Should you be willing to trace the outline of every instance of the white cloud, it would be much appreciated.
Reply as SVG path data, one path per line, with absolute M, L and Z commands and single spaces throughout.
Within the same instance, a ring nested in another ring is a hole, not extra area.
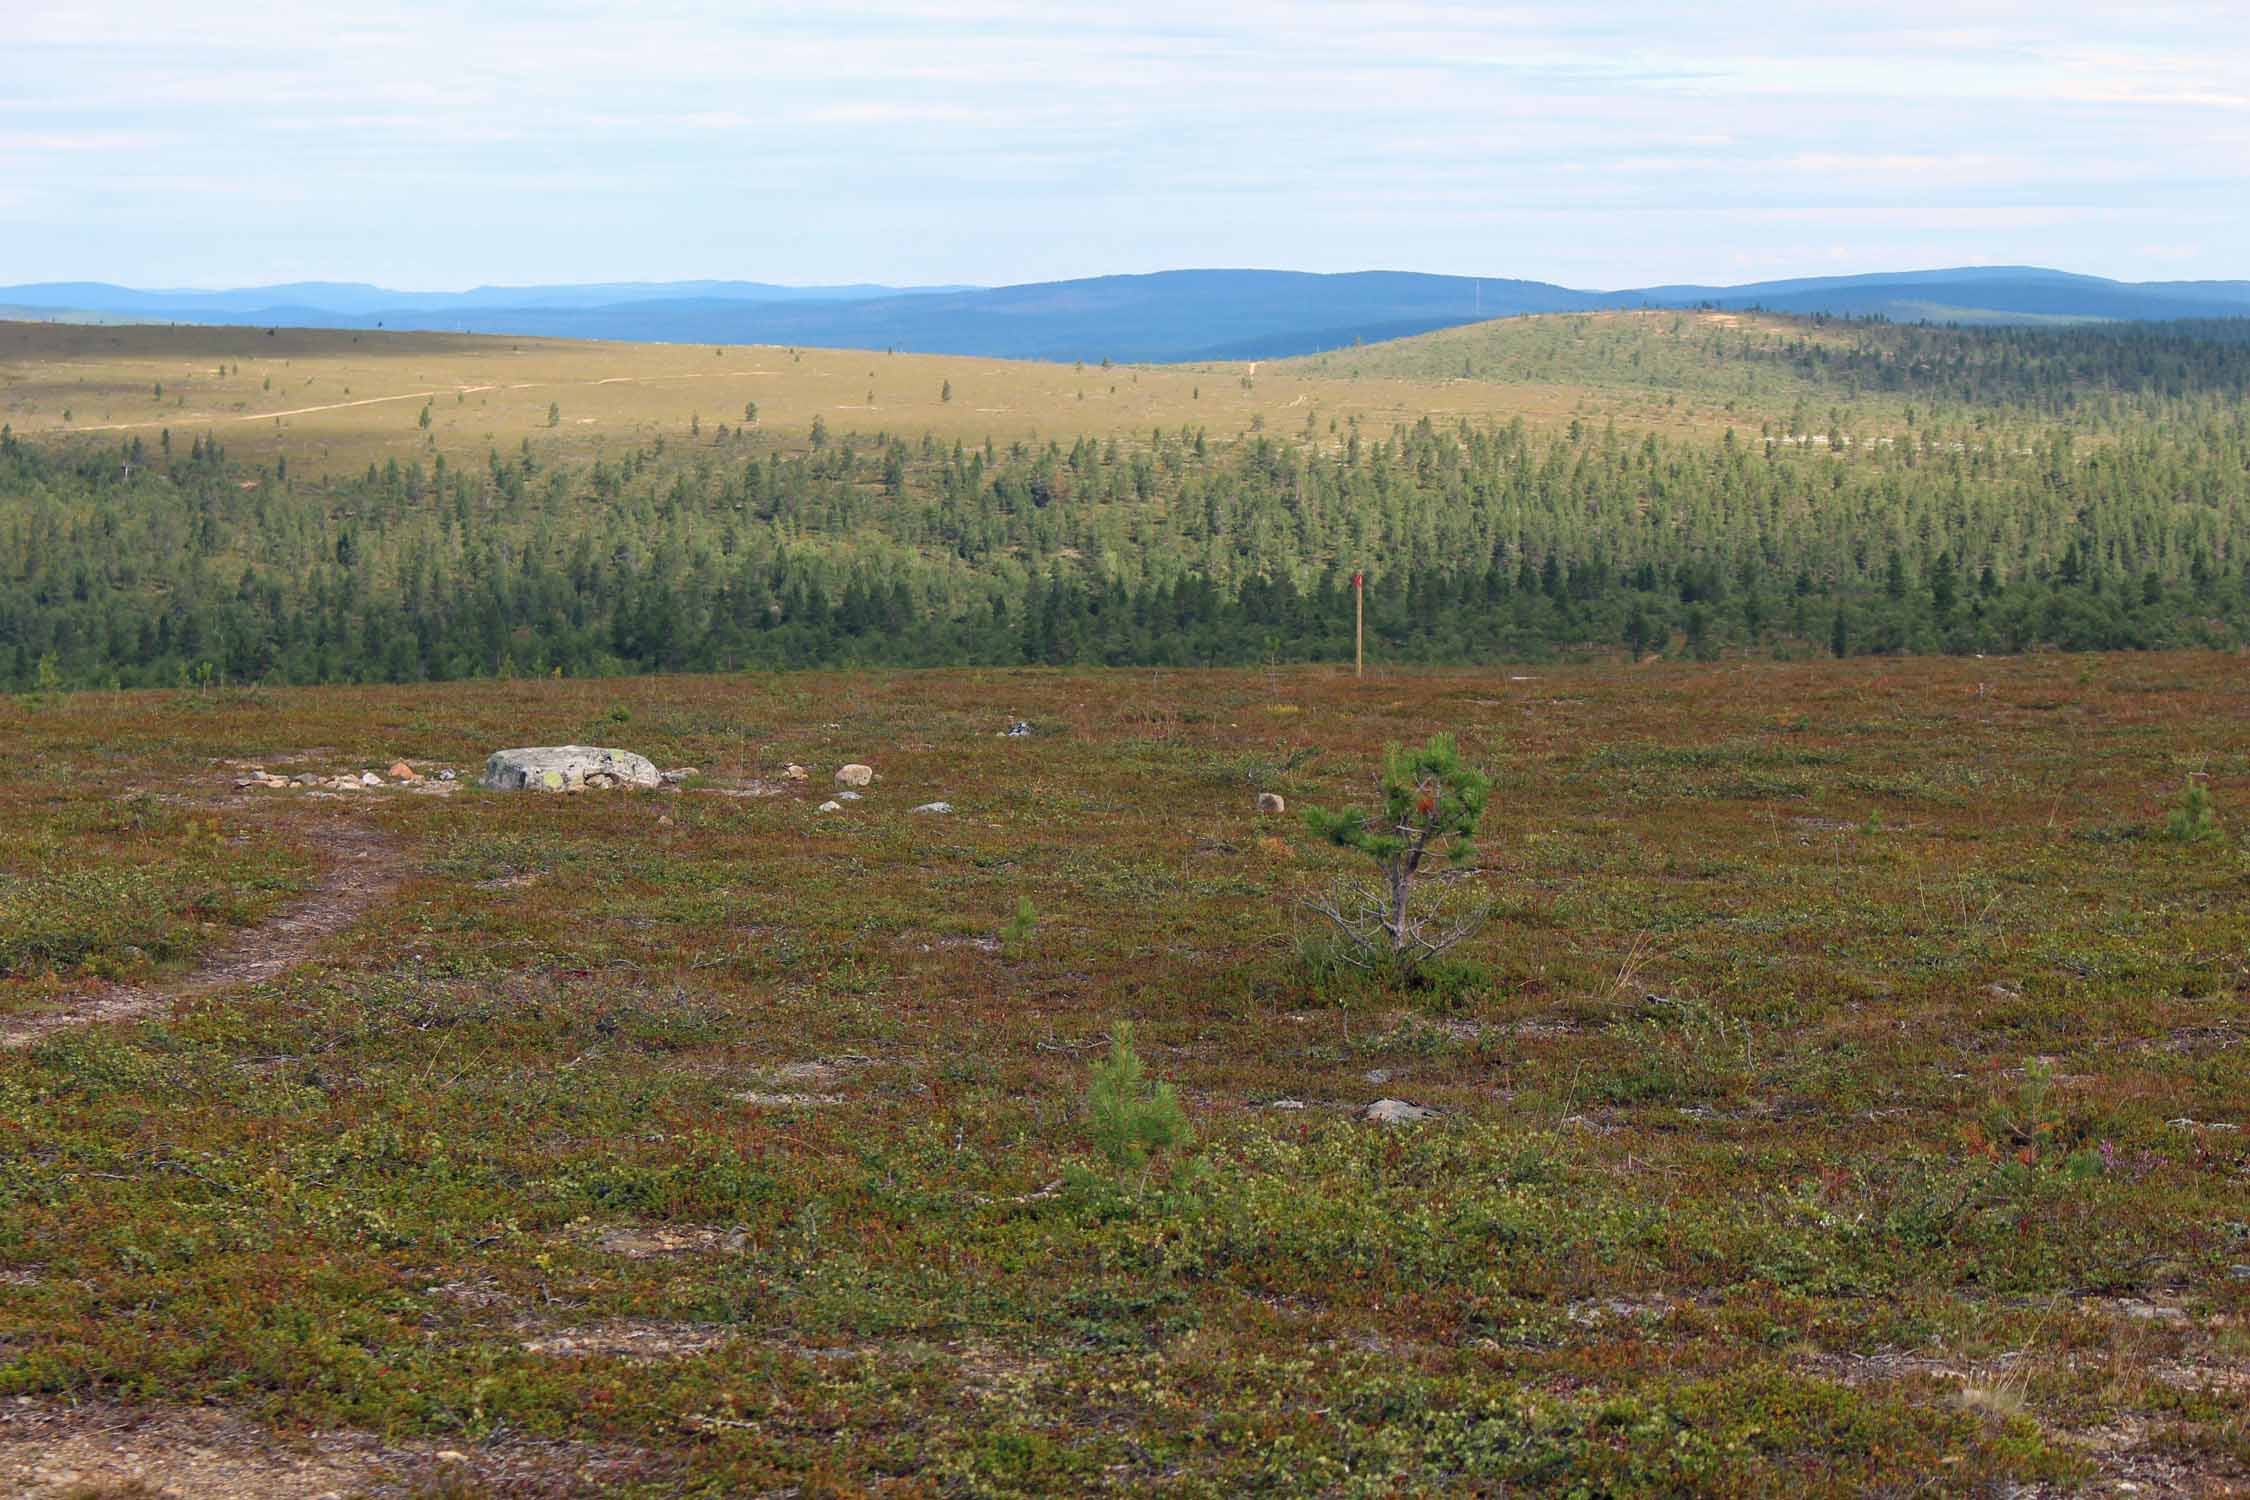
M 361 253 L 430 285 L 506 279 L 723 274 L 785 279 L 1005 279 L 1218 257 L 1236 263 L 1428 263 L 1585 282 L 1721 275 L 1781 223 L 1864 227 L 1853 253 L 1958 261 L 1968 249 L 2129 272 L 2151 242 L 2194 247 L 2167 270 L 2250 273 L 2250 225 L 2225 206 L 2250 199 L 2250 34 L 2236 0 L 2177 0 L 2130 8 L 2088 0 L 1829 0 L 1814 26 L 1781 26 L 1772 8 L 1697 0 L 1484 4 L 1461 0 L 1148 0 L 1128 8 L 1058 11 L 1043 0 L 850 0 L 820 9 L 701 0 L 490 0 L 444 8 L 398 0 L 313 0 L 291 7 L 213 0 L 189 12 L 143 0 L 18 0 L 0 96 L 0 153 L 20 216 L 82 234 L 0 234 L 0 280 L 97 273 L 128 280 L 256 280 L 265 266 Z M 384 234 L 406 204 L 445 232 L 395 251 Z

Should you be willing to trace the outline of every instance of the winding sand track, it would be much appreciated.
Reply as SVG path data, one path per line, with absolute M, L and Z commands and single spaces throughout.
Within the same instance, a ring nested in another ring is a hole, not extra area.
M 327 865 L 316 887 L 262 923 L 235 934 L 184 976 L 146 986 L 109 986 L 54 1008 L 0 1019 L 0 1050 L 21 1049 L 57 1032 L 94 1024 L 136 1020 L 182 999 L 198 997 L 270 979 L 311 956 L 322 941 L 342 931 L 402 882 L 405 870 L 396 850 L 373 829 L 341 820 L 320 831 L 319 842 Z
M 155 420 L 72 425 L 58 430 L 69 434 L 263 421 L 395 402 L 433 399 L 442 395 L 464 395 L 504 389 L 494 384 L 434 388 L 289 409 L 241 413 L 188 413 Z M 587 381 L 558 381 L 506 385 L 508 391 L 585 388 L 619 384 L 651 384 L 670 381 L 732 378 L 771 375 L 771 370 L 730 370 L 713 372 L 689 372 L 643 376 L 619 376 Z

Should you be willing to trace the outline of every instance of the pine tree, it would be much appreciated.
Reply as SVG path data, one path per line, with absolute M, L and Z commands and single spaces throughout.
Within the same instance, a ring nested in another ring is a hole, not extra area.
M 1305 810 L 1306 825 L 1317 836 L 1365 855 L 1380 870 L 1379 882 L 1371 887 L 1343 885 L 1327 899 L 1309 903 L 1313 911 L 1327 919 L 1361 962 L 1382 961 L 1407 971 L 1455 946 L 1482 924 L 1483 912 L 1445 926 L 1414 912 L 1415 890 L 1429 860 L 1438 856 L 1458 869 L 1473 861 L 1475 836 L 1489 798 L 1490 778 L 1462 760 L 1453 737 L 1439 733 L 1418 749 L 1387 746 L 1377 785 L 1382 804 L 1375 812 L 1331 814 L 1316 807 Z

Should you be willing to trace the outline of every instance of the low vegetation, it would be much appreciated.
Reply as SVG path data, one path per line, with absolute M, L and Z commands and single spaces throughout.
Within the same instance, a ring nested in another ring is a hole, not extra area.
M 2250 1483 L 2243 1061 L 2250 1016 L 2240 849 L 2165 835 L 2191 775 L 2222 825 L 2250 800 L 2239 659 L 2194 652 L 1982 660 L 1676 663 L 1340 675 L 1328 670 L 856 673 L 65 695 L 50 705 L 0 699 L 0 863 L 10 890 L 74 891 L 0 981 L 0 1023 L 87 1002 L 107 972 L 150 984 L 271 915 L 347 835 L 387 846 L 407 878 L 288 971 L 0 1053 L 0 1465 L 12 1423 L 134 1410 L 222 1412 L 260 1437 L 239 1455 L 393 1447 L 365 1494 L 569 1496 L 1568 1493 L 1600 1496 L 2231 1493 Z M 1317 806 L 1362 809 L 1386 747 L 1445 734 L 1492 779 L 1493 820 L 1457 883 L 1495 907 L 1444 985 L 1334 976 L 1299 957 L 1300 902 L 1368 858 L 1257 808 L 1247 763 Z M 703 773 L 686 791 L 565 797 L 236 791 L 228 764 L 475 764 L 496 745 L 613 742 Z M 852 760 L 878 770 L 863 800 L 819 814 L 829 773 Z M 145 883 L 127 900 L 50 880 L 70 868 Z M 995 929 L 1030 902 L 1036 939 L 1004 947 Z M 1378 1098 L 1430 1111 L 1415 1124 L 1363 1118 Z

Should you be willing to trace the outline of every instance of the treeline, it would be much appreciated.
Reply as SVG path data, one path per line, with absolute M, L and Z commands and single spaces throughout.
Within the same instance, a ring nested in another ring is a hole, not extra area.
M 2242 644 L 2250 625 L 2250 412 L 2236 405 L 2097 442 L 2039 428 L 1929 429 L 1883 444 L 1821 446 L 1730 434 L 1715 442 L 1460 424 L 1213 441 L 1195 430 L 1001 450 L 876 435 L 784 453 L 741 433 L 551 468 L 530 447 L 474 465 L 394 463 L 338 483 L 237 464 L 210 438 L 40 448 L 0 431 L 0 683 L 140 686 L 211 677 L 238 682 L 405 681 L 513 673 L 723 670 L 829 664 L 1213 664 L 1348 657 L 1352 571 L 1367 571 L 1370 647 L 1386 659 L 1429 663 L 1535 659 L 1561 651 L 1966 652 Z
M 1806 319 L 1814 333 L 1776 341 L 1765 354 L 1824 384 L 1839 386 L 1847 396 L 1873 392 L 1897 393 L 1969 407 L 2009 406 L 2050 417 L 2069 418 L 2088 411 L 2107 417 L 2150 410 L 2150 403 L 2179 403 L 2205 396 L 2236 403 L 2250 396 L 2250 318 L 2097 324 L 2059 329 L 2004 327 L 1969 329 L 1869 320 Z

